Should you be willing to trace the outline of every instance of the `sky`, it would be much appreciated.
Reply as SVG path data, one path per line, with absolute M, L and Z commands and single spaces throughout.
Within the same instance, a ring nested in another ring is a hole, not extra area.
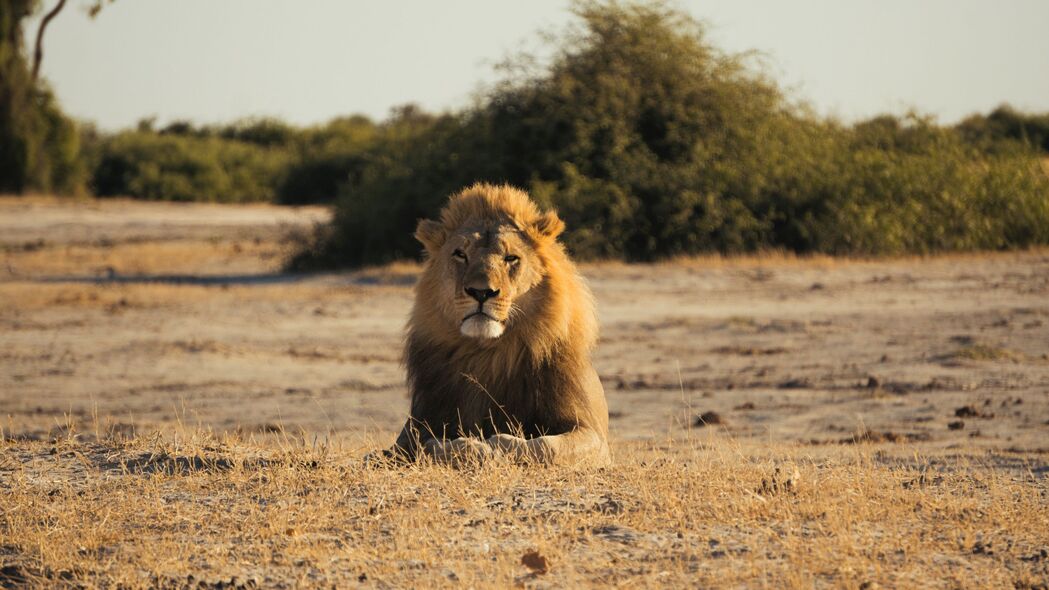
M 542 56 L 553 51 L 538 32 L 562 29 L 574 20 L 570 0 L 386 0 L 379 2 L 340 0 L 116 0 L 93 21 L 85 14 L 89 0 L 72 0 L 46 31 L 42 70 L 67 112 L 109 131 L 131 126 L 144 117 L 156 117 L 160 125 L 180 118 L 204 124 L 271 115 L 299 125 L 318 124 L 338 116 L 360 113 L 382 120 L 393 106 L 413 102 L 435 112 L 467 107 L 480 89 L 500 79 L 495 64 L 523 50 Z M 849 121 L 914 109 L 949 123 L 1007 102 L 1023 110 L 1049 112 L 1049 0 L 681 0 L 672 4 L 707 24 L 710 42 L 727 52 L 759 51 L 767 72 L 786 89 L 790 97 L 808 102 L 818 113 Z M 34 37 L 39 16 L 27 28 L 27 38 Z M 56 1 L 40 0 L 48 10 Z

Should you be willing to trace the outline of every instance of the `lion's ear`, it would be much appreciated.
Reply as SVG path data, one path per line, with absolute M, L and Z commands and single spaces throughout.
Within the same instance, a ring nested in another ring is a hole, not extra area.
M 534 224 L 535 229 L 539 234 L 548 238 L 553 239 L 560 235 L 565 230 L 565 224 L 559 217 L 555 211 L 549 211 L 540 216 Z
M 438 251 L 445 242 L 447 235 L 446 230 L 442 224 L 438 222 L 426 219 L 421 219 L 418 224 L 414 236 L 419 241 L 423 244 L 426 249 L 432 252 Z

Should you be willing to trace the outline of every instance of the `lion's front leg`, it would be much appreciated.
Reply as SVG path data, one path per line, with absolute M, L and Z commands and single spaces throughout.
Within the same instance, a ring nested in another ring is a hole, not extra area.
M 492 449 L 515 462 L 533 462 L 549 465 L 579 465 L 602 466 L 610 464 L 611 459 L 607 441 L 596 432 L 588 428 L 580 428 L 563 434 L 543 436 L 527 439 L 507 434 L 500 434 L 489 437 L 485 442 Z

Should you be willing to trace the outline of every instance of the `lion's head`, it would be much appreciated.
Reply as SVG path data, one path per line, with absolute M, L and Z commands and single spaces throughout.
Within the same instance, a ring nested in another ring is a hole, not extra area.
M 563 252 L 555 240 L 565 226 L 554 212 L 541 212 L 525 193 L 510 187 L 478 184 L 452 197 L 437 221 L 420 220 L 415 236 L 425 247 L 428 259 L 419 294 L 429 299 L 426 303 L 440 318 L 427 318 L 462 337 L 485 341 L 499 338 L 539 312 L 539 307 L 549 299 L 549 290 L 540 288 Z

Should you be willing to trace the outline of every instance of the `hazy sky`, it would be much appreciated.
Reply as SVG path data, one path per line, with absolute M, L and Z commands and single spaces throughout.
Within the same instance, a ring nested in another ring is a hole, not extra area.
M 498 79 L 492 64 L 523 48 L 543 52 L 537 31 L 561 28 L 572 19 L 569 0 L 389 0 L 369 2 L 346 0 L 117 0 L 92 21 L 83 12 L 88 0 L 74 0 L 47 30 L 43 70 L 67 112 L 110 129 L 133 125 L 139 118 L 155 115 L 161 123 L 184 118 L 207 124 L 251 116 L 277 116 L 298 124 L 319 123 L 338 115 L 361 113 L 382 119 L 391 106 L 413 101 L 432 111 L 465 106 L 480 84 Z M 1049 111 L 1049 0 L 692 0 L 675 4 L 710 25 L 710 38 L 720 48 L 734 52 L 756 49 L 767 55 L 769 72 L 797 98 L 809 101 L 820 112 L 848 120 L 914 108 L 949 122 L 1007 101 L 1021 109 Z M 55 0 L 41 0 L 48 9 Z

